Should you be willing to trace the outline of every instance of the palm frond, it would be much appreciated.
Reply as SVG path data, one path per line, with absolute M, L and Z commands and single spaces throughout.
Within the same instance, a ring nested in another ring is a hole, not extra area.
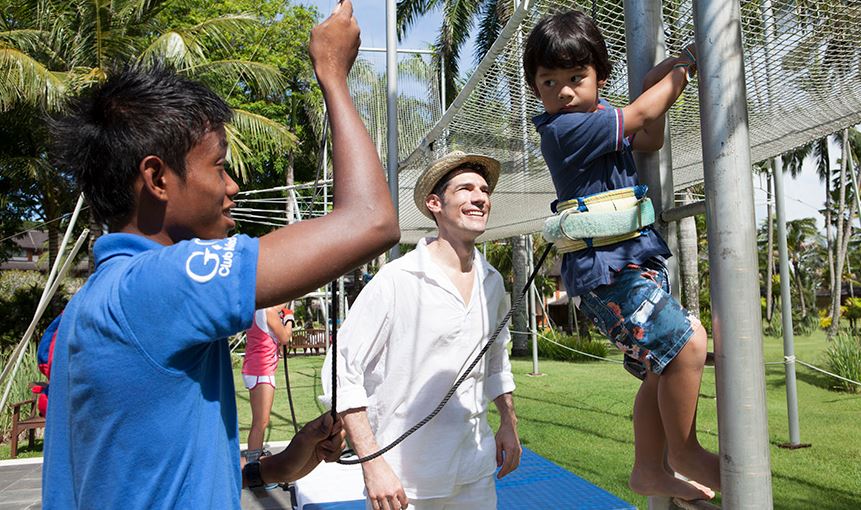
M 237 60 L 218 60 L 203 63 L 184 69 L 179 69 L 182 73 L 205 81 L 211 77 L 216 77 L 220 80 L 226 79 L 238 84 L 244 84 L 261 95 L 281 94 L 286 89 L 287 81 L 278 68 L 272 65 L 256 62 Z
M 296 147 L 298 139 L 286 126 L 260 115 L 243 110 L 234 109 L 232 123 L 225 127 L 228 135 L 228 157 L 230 164 L 236 168 L 237 174 L 244 182 L 248 176 L 247 160 L 252 156 L 260 152 L 264 152 L 274 155 L 280 155 Z
M 0 157 L 0 167 L 3 171 L 3 175 L 15 179 L 33 180 L 35 182 L 45 182 L 57 174 L 45 158 L 28 156 L 15 156 L 13 157 Z
M 249 15 L 237 14 L 223 16 L 209 19 L 199 24 L 184 30 L 187 36 L 196 38 L 203 44 L 214 45 L 222 49 L 235 52 L 232 43 L 236 38 L 262 26 L 259 20 Z
M 7 111 L 16 103 L 24 103 L 39 106 L 51 111 L 55 110 L 61 106 L 66 92 L 66 83 L 59 75 L 51 72 L 40 63 L 26 54 L 15 48 L 0 48 L 0 82 L 0 111 Z
M 503 27 L 507 22 L 512 14 L 511 9 L 512 3 L 498 0 L 491 0 L 481 8 L 483 11 L 481 16 L 473 58 L 476 64 L 482 60 L 498 37 Z
M 31 52 L 42 47 L 43 43 L 42 41 L 46 34 L 42 30 L 32 29 L 13 29 L 15 30 L 0 31 L 0 47 L 11 47 L 16 48 L 25 52 Z
M 238 131 L 233 125 L 227 124 L 225 127 L 226 139 L 228 145 L 226 159 L 234 171 L 235 176 L 243 182 L 248 182 L 248 177 L 246 160 L 251 158 L 253 154 L 252 150 L 245 144 L 244 144 Z
M 397 17 L 396 23 L 398 40 L 403 38 L 408 28 L 420 17 L 436 8 L 441 0 L 399 0 L 396 7 Z
M 185 69 L 192 68 L 205 62 L 204 48 L 193 38 L 186 38 L 182 32 L 171 31 L 163 33 L 139 54 L 138 61 L 147 67 L 153 66 L 157 63 L 164 62 L 177 69 Z
M 114 10 L 121 18 L 136 22 L 140 22 L 148 20 L 152 18 L 168 3 L 167 0 L 113 0 Z

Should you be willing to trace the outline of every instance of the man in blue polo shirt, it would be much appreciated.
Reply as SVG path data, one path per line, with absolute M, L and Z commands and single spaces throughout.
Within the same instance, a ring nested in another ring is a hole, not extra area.
M 161 68 L 124 70 L 100 85 L 54 125 L 57 161 L 74 175 L 96 217 L 111 228 L 94 246 L 96 271 L 68 305 L 61 321 L 54 355 L 43 468 L 43 507 L 48 508 L 238 508 L 242 483 L 252 486 L 302 477 L 322 459 L 336 456 L 344 438 L 340 427 L 327 414 L 305 426 L 284 453 L 250 464 L 240 473 L 238 429 L 231 362 L 226 337 L 249 326 L 254 310 L 297 297 L 385 250 L 399 239 L 396 220 L 377 153 L 350 99 L 345 78 L 358 52 L 359 32 L 349 0 L 341 2 L 330 18 L 312 31 L 310 52 L 331 119 L 336 209 L 328 216 L 279 229 L 257 240 L 246 236 L 225 237 L 235 225 L 230 213 L 238 187 L 227 172 L 226 124 L 232 116 L 229 107 L 207 88 Z

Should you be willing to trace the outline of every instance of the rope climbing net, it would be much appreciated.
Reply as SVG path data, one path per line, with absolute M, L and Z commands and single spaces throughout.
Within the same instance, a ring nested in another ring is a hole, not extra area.
M 745 83 L 747 94 L 752 161 L 763 160 L 861 121 L 861 0 L 768 0 L 761 2 L 743 2 L 741 19 L 745 68 Z M 555 194 L 539 149 L 539 140 L 530 119 L 543 111 L 540 102 L 532 95 L 522 77 L 521 57 L 525 38 L 537 21 L 547 14 L 575 9 L 590 13 L 594 4 L 570 0 L 538 0 L 522 3 L 502 30 L 501 35 L 444 115 L 400 162 L 400 216 L 403 242 L 412 243 L 435 228 L 412 204 L 412 190 L 423 167 L 444 152 L 455 149 L 492 155 L 503 163 L 503 176 L 494 194 L 494 209 L 484 241 L 540 230 Z M 703 180 L 697 81 L 693 81 L 670 111 L 674 187 L 679 190 Z M 613 69 L 603 95 L 613 104 L 625 105 L 628 96 L 623 5 L 620 1 L 595 3 L 594 16 L 607 41 Z M 691 0 L 663 2 L 664 37 L 669 54 L 676 54 L 693 39 L 693 10 Z

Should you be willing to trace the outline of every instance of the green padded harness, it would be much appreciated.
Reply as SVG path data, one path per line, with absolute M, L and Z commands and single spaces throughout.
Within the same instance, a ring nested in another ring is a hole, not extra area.
M 606 246 L 639 237 L 644 228 L 655 222 L 655 213 L 650 199 L 646 196 L 647 186 L 639 185 L 631 187 L 599 193 L 563 202 L 556 207 L 559 213 L 545 220 L 543 236 L 546 241 L 554 243 L 560 253 L 565 253 L 577 251 L 592 247 Z

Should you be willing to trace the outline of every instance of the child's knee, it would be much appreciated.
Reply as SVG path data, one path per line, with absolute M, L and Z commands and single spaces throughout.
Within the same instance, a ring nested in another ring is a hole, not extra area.
M 262 418 L 254 419 L 253 418 L 251 428 L 253 429 L 260 430 L 264 430 L 268 427 L 269 423 L 269 418 Z
M 707 335 L 704 329 L 701 325 L 697 325 L 694 330 L 684 349 L 688 351 L 688 355 L 704 364 L 707 353 Z

